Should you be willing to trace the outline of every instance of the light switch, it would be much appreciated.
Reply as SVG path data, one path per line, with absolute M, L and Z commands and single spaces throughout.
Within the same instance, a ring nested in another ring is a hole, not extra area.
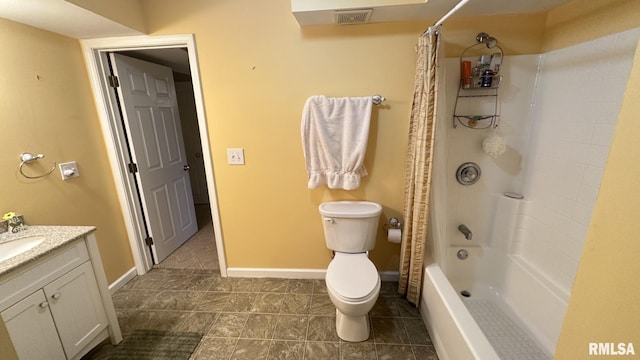
M 233 165 L 244 165 L 245 163 L 244 156 L 244 152 L 243 148 L 227 148 L 227 154 L 228 164 Z

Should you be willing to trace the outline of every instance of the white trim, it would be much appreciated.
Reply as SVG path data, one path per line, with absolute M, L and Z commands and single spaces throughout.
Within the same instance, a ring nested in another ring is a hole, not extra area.
M 121 137 L 111 124 L 111 119 L 116 117 L 112 110 L 110 97 L 103 71 L 107 70 L 100 56 L 108 51 L 129 50 L 144 48 L 150 48 L 187 47 L 188 51 L 198 123 L 202 141 L 202 154 L 204 162 L 210 202 L 214 233 L 220 267 L 220 272 L 223 277 L 227 276 L 225 253 L 216 190 L 208 131 L 199 72 L 198 61 L 194 34 L 158 36 L 140 36 L 116 37 L 82 40 L 81 43 L 88 71 L 110 163 L 113 170 L 113 176 L 134 260 L 137 273 L 142 275 L 152 268 L 151 255 L 142 244 L 141 222 L 136 211 L 137 205 L 129 200 L 133 190 L 132 184 L 126 170 L 121 164 L 125 147 L 119 148 Z
M 295 279 L 324 279 L 326 271 L 326 269 L 301 269 L 279 268 L 233 268 L 231 267 L 227 269 L 227 275 L 230 277 L 253 277 L 260 278 L 265 277 Z
M 246 277 L 263 278 L 267 277 L 274 278 L 299 279 L 325 279 L 326 269 L 304 269 L 282 268 L 241 268 L 231 267 L 227 269 L 227 276 L 232 277 Z M 398 271 L 384 271 L 379 272 L 381 281 L 398 281 L 399 277 Z
M 382 271 L 380 272 L 379 272 L 381 280 L 382 281 L 399 281 L 399 272 L 397 271 Z
M 108 285 L 102 260 L 100 255 L 100 251 L 98 247 L 96 237 L 94 232 L 85 235 L 85 243 L 90 259 L 91 264 L 100 295 L 101 300 L 103 304 L 104 311 L 108 324 L 108 331 L 112 344 L 117 344 L 123 340 L 121 329 L 119 325 L 111 294 L 107 287 Z
M 115 292 L 119 290 L 130 281 L 137 276 L 137 272 L 135 267 L 132 267 L 129 271 L 125 272 L 122 276 L 109 285 L 109 291 L 112 296 Z

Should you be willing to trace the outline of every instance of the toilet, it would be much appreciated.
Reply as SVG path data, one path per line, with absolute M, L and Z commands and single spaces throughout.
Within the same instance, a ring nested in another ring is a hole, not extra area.
M 359 201 L 336 201 L 323 203 L 318 207 L 322 218 L 325 238 L 327 247 L 334 251 L 334 257 L 328 266 L 325 279 L 328 294 L 336 309 L 336 330 L 338 335 L 342 340 L 350 342 L 358 342 L 368 340 L 370 329 L 368 314 L 373 307 L 379 295 L 381 282 L 377 269 L 368 257 L 368 251 L 375 247 L 378 222 L 382 209 L 381 205 L 373 202 Z

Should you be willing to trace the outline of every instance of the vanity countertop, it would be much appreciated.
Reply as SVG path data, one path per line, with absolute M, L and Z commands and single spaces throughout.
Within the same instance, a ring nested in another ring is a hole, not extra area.
M 45 237 L 44 241 L 35 247 L 7 260 L 0 262 L 0 276 L 1 276 L 23 265 L 33 261 L 83 236 L 95 231 L 95 226 L 29 226 L 28 228 L 17 233 L 4 233 L 0 235 L 0 244 L 12 240 L 30 236 L 41 236 Z

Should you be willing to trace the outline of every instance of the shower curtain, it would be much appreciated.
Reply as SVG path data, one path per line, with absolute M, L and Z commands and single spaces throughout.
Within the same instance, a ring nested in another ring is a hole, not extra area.
M 432 163 L 435 132 L 437 83 L 436 71 L 438 64 L 438 59 L 437 55 L 440 42 L 439 27 L 431 27 L 418 38 L 416 70 L 413 101 L 410 119 L 409 138 L 405 172 L 404 209 L 404 216 L 405 222 L 401 245 L 400 272 L 398 292 L 405 295 L 410 302 L 418 306 L 422 284 L 425 244 L 428 226 Z

